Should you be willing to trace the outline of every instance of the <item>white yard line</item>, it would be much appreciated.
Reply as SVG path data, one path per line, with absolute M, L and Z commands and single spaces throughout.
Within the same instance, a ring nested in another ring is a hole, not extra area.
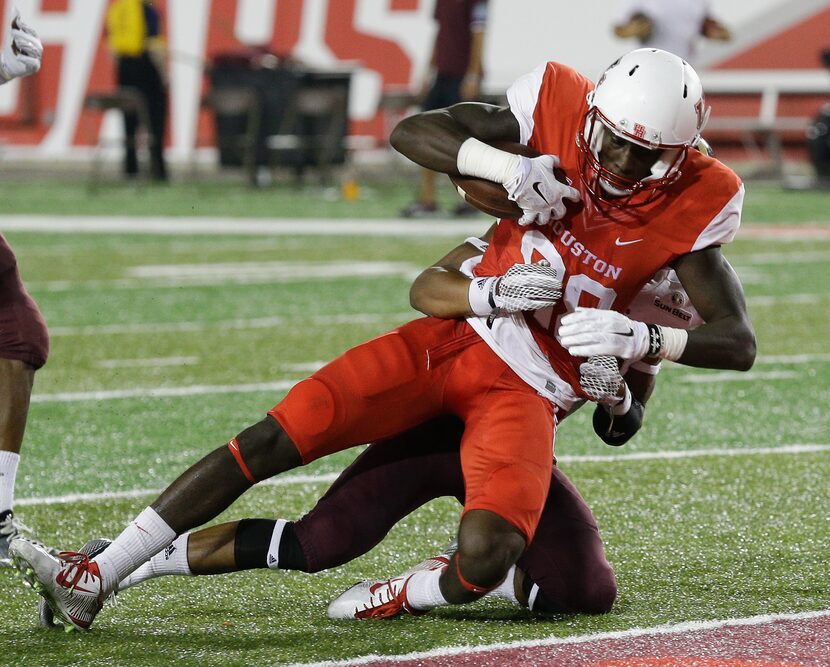
M 737 256 L 732 259 L 734 267 L 737 271 L 739 266 L 754 266 L 759 265 L 782 264 L 815 263 L 830 261 L 830 252 L 826 251 L 799 251 L 801 252 L 778 253 L 755 253 Z
M 768 448 L 720 448 L 678 451 L 643 452 L 627 454 L 557 456 L 557 462 L 570 464 L 581 463 L 643 461 L 648 460 L 670 460 L 707 457 L 720 457 L 753 456 L 813 453 L 830 451 L 830 444 L 791 444 Z M 32 505 L 44 505 L 76 502 L 134 498 L 155 495 L 161 492 L 162 488 L 144 488 L 109 492 L 68 494 L 59 496 L 48 496 L 28 498 L 19 498 L 14 501 L 17 506 Z M 330 483 L 337 478 L 340 472 L 311 475 L 293 474 L 261 482 L 260 486 L 282 486 L 289 485 Z
M 810 305 L 815 304 L 830 298 L 830 293 L 822 294 L 809 294 L 799 293 L 801 294 L 779 295 L 774 296 L 761 295 L 746 297 L 747 304 L 751 306 L 768 306 L 775 307 L 783 305 Z
M 235 269 L 227 264 L 173 265 L 167 270 L 157 266 L 152 267 L 140 266 L 126 272 L 132 277 L 105 280 L 29 282 L 28 286 L 32 291 L 61 292 L 83 289 L 89 290 L 110 289 L 154 289 L 239 284 L 250 285 L 333 279 L 399 276 L 411 280 L 422 270 L 415 265 L 401 262 L 373 262 L 339 261 L 330 263 L 255 262 L 248 265 L 241 263 L 234 265 Z
M 298 316 L 288 318 L 281 316 L 271 316 L 258 318 L 211 321 L 192 321 L 149 323 L 137 323 L 67 326 L 49 327 L 50 337 L 153 333 L 201 331 L 211 329 L 244 329 L 271 328 L 288 324 L 295 325 L 309 323 L 316 325 L 349 324 L 372 324 L 378 322 L 398 321 L 403 322 L 411 319 L 417 314 L 413 311 L 397 313 L 363 313 L 306 317 Z
M 794 371 L 752 371 L 746 372 L 730 371 L 688 374 L 678 378 L 681 382 L 697 384 L 702 384 L 728 382 L 749 382 L 794 379 L 802 376 L 802 373 Z
M 794 613 L 768 614 L 749 617 L 724 619 L 708 621 L 695 621 L 655 626 L 646 628 L 635 628 L 623 631 L 607 632 L 569 637 L 552 637 L 536 640 L 527 640 L 478 646 L 455 646 L 399 655 L 370 655 L 350 659 L 309 663 L 294 663 L 289 667 L 338 667 L 348 665 L 360 665 L 380 662 L 387 663 L 406 661 L 426 660 L 451 656 L 470 656 L 497 650 L 580 644 L 584 644 L 609 640 L 627 639 L 653 635 L 672 635 L 719 629 L 725 627 L 765 625 L 779 621 L 801 621 L 830 616 L 830 610 Z
M 81 401 L 97 401 L 116 400 L 130 398 L 160 398 L 239 393 L 250 393 L 270 391 L 280 392 L 289 390 L 300 380 L 284 380 L 279 381 L 260 383 L 227 385 L 196 385 L 173 387 L 156 387 L 93 391 L 85 392 L 66 392 L 50 394 L 34 394 L 31 399 L 31 403 L 59 403 Z
M 807 364 L 817 362 L 825 362 L 830 361 L 830 354 L 824 353 L 816 353 L 814 354 L 778 355 L 759 355 L 756 359 L 756 364 Z
M 359 219 L 281 219 L 177 217 L 86 216 L 30 215 L 3 216 L 3 231 L 26 231 L 56 233 L 93 233 L 179 235 L 227 235 L 234 236 L 257 235 L 269 236 L 280 235 L 300 236 L 307 235 L 390 236 L 447 236 L 460 237 L 483 234 L 491 224 L 491 218 L 483 217 L 477 220 L 461 221 L 450 219 L 420 220 L 384 219 L 371 220 Z
M 106 369 L 129 368 L 158 367 L 192 365 L 200 362 L 200 357 L 196 356 L 174 356 L 170 357 L 144 358 L 116 359 L 110 359 L 97 361 L 94 365 L 97 367 Z

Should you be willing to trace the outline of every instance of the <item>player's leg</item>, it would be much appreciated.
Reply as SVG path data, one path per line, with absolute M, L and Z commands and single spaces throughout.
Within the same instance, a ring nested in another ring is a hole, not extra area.
M 136 143 L 136 138 L 138 126 L 138 114 L 131 110 L 123 110 L 123 115 L 125 150 L 124 161 L 124 172 L 127 177 L 135 177 L 139 171 Z M 137 88 L 140 84 L 140 78 L 136 74 L 136 59 L 129 57 L 119 57 L 117 64 L 117 77 L 119 86 Z
M 166 165 L 164 158 L 164 140 L 167 112 L 167 93 L 159 71 L 148 55 L 141 59 L 142 76 L 141 81 L 141 89 L 145 99 L 147 107 L 148 121 L 151 127 L 147 128 L 150 135 L 150 152 L 151 172 L 154 179 L 159 180 L 166 180 L 167 176 Z
M 503 582 L 487 594 L 542 613 L 603 613 L 610 610 L 616 597 L 617 588 L 613 571 L 605 556 L 603 545 L 592 513 L 576 489 L 560 469 L 553 468 L 549 493 L 533 540 Z M 329 615 L 333 618 L 356 618 L 355 613 L 365 599 L 367 590 L 384 581 L 368 580 L 347 589 L 329 605 Z M 453 549 L 447 553 L 427 559 L 408 572 L 433 569 L 435 565 L 451 556 Z
M 97 560 L 102 569 L 105 587 L 111 589 L 128 574 L 171 542 L 175 536 L 215 518 L 255 483 L 337 451 L 402 431 L 425 419 L 435 406 L 427 396 L 427 386 L 416 358 L 418 346 L 410 346 L 410 338 L 417 339 L 423 326 L 402 328 L 352 349 L 294 387 L 266 417 L 205 457 L 180 476 L 127 528 L 123 542 L 118 538 Z M 422 399 L 416 403 L 409 389 Z
M 467 344 L 476 337 L 464 323 L 424 318 L 352 349 L 295 387 L 266 418 L 216 450 L 186 471 L 127 527 L 102 554 L 91 561 L 85 556 L 63 558 L 60 564 L 26 543 L 13 544 L 11 550 L 34 585 L 39 581 L 42 595 L 49 597 L 54 610 L 68 622 L 85 630 L 99 611 L 101 598 L 116 588 L 118 583 L 185 531 L 215 517 L 256 482 L 334 452 L 403 431 L 434 416 L 441 408 L 443 378 L 452 364 L 426 363 L 426 349 Z M 73 585 L 78 576 L 87 576 L 87 592 L 80 591 Z
M 0 564 L 9 565 L 8 550 L 10 542 L 27 528 L 13 515 L 14 489 L 34 379 L 35 370 L 47 361 L 49 342 L 45 323 L 35 303 L 24 290 L 11 250 L 0 235 Z
M 21 448 L 28 413 L 30 396 L 34 377 L 34 370 L 30 365 L 18 360 L 0 358 L 0 565 L 11 565 L 8 553 L 9 542 L 19 534 L 19 526 L 13 515 L 13 495 Z
M 617 589 L 613 568 L 607 561 L 596 521 L 590 509 L 576 488 L 560 469 L 555 467 L 548 496 L 534 539 L 518 561 L 515 591 L 517 600 L 534 611 L 568 613 L 603 613 L 609 611 L 616 597 Z
M 546 497 L 551 475 L 554 421 L 552 404 L 532 390 L 486 348 L 466 349 L 457 362 L 458 370 L 445 390 L 448 400 L 466 423 L 460 452 L 466 491 L 465 507 L 458 533 L 458 550 L 447 567 L 408 572 L 388 580 L 380 586 L 371 586 L 350 596 L 357 618 L 386 617 L 404 612 L 417 613 L 448 604 L 462 604 L 480 598 L 500 583 L 517 560 L 535 531 Z
M 369 447 L 342 473 L 311 511 L 296 522 L 261 519 L 230 522 L 180 536 L 173 543 L 174 549 L 161 551 L 118 585 L 120 590 L 157 576 L 216 574 L 254 568 L 286 569 L 315 572 L 344 564 L 367 552 L 377 544 L 399 520 L 430 500 L 443 496 L 463 497 L 464 492 L 459 453 L 459 446 L 463 425 L 457 418 L 447 416 L 439 418 Z
M 503 379 L 479 403 L 466 421 L 466 430 L 462 441 L 461 458 L 466 488 L 465 507 L 458 533 L 458 549 L 449 567 L 441 576 L 440 587 L 447 602 L 456 603 L 476 599 L 501 583 L 510 568 L 518 559 L 535 532 L 547 494 L 550 480 L 554 426 L 553 409 L 550 402 L 521 385 L 514 384 L 513 371 L 506 370 Z

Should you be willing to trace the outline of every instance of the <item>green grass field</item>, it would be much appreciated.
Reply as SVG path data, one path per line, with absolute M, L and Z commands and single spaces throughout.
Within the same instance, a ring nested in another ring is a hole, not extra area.
M 565 421 L 556 438 L 562 466 L 595 510 L 621 592 L 610 615 L 540 618 L 496 600 L 387 622 L 331 622 L 325 617 L 326 602 L 357 579 L 392 575 L 446 545 L 460 509 L 453 500 L 438 500 L 409 517 L 378 548 L 349 565 L 323 574 L 243 573 L 223 577 L 158 579 L 121 595 L 117 607 L 104 609 L 91 632 L 68 634 L 37 629 L 34 593 L 21 587 L 10 570 L 0 571 L 5 603 L 3 665 L 259 665 L 342 659 L 373 653 L 398 654 L 440 647 L 570 636 L 675 623 L 830 608 L 827 555 L 830 551 L 830 338 L 829 239 L 750 238 L 748 233 L 725 251 L 743 279 L 759 341 L 759 361 L 749 374 L 734 374 L 669 366 L 662 372 L 641 433 L 620 451 L 608 448 L 592 434 L 587 410 Z M 413 317 L 406 298 L 410 277 L 466 236 L 310 236 L 299 220 L 294 235 L 232 236 L 11 232 L 6 235 L 18 255 L 24 279 L 46 315 L 53 336 L 51 361 L 38 375 L 17 488 L 18 514 L 50 543 L 75 549 L 90 537 L 113 535 L 186 466 L 262 416 L 285 392 L 266 385 L 295 381 L 350 346 Z M 4 205 L 8 213 L 279 216 L 391 217 L 408 192 L 375 192 L 365 201 L 319 205 L 290 190 L 250 191 L 238 186 L 107 191 L 92 200 L 67 183 L 52 188 L 21 186 Z M 749 186 L 745 223 L 784 225 L 813 222 L 828 229 L 830 196 Z M 256 487 L 219 520 L 255 516 L 296 518 L 327 489 L 329 475 L 319 481 Z M 299 472 L 322 477 L 341 470 L 355 455 L 347 451 Z M 332 278 L 313 277 L 320 263 L 345 263 L 373 271 L 370 276 L 342 270 Z M 698 452 L 694 457 L 667 458 L 675 452 Z

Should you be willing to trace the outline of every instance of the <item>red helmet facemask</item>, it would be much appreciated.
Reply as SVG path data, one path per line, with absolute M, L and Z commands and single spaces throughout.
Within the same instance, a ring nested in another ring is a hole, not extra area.
M 603 204 L 617 208 L 636 207 L 648 204 L 664 194 L 667 188 L 681 176 L 680 167 L 686 158 L 688 147 L 663 144 L 651 144 L 635 133 L 627 130 L 616 126 L 596 107 L 591 107 L 586 114 L 576 139 L 580 154 L 580 177 L 583 184 L 593 198 Z M 637 145 L 652 149 L 662 149 L 664 154 L 655 161 L 652 175 L 640 180 L 633 180 L 619 175 L 602 165 L 600 152 L 603 132 L 611 132 Z

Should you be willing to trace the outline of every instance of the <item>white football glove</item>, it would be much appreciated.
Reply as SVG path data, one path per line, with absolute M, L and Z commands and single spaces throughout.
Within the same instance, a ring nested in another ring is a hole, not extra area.
M 649 325 L 630 319 L 615 311 L 579 307 L 575 312 L 562 316 L 558 332 L 559 340 L 571 355 L 589 357 L 595 355 L 609 355 L 631 361 L 636 361 L 650 354 L 652 349 L 651 332 Z
M 12 20 L 6 27 L 4 32 L 3 47 L 0 53 L 0 85 L 14 78 L 27 76 L 36 73 L 40 68 L 43 51 L 43 46 L 35 30 L 22 21 L 19 10 L 15 6 Z
M 598 355 L 590 357 L 580 365 L 580 387 L 591 400 L 608 406 L 615 406 L 625 398 L 619 394 L 624 384 L 616 357 L 608 355 Z
M 553 219 L 560 219 L 566 214 L 564 198 L 576 202 L 580 200 L 579 190 L 557 180 L 553 169 L 559 165 L 559 157 L 551 155 L 543 155 L 535 158 L 520 156 L 518 166 L 512 177 L 504 183 L 509 199 L 517 203 L 523 209 L 523 215 L 517 222 L 523 226 L 535 223 L 541 225 L 547 224 Z
M 483 278 L 474 278 L 470 288 L 469 301 L 474 313 L 481 315 L 487 315 L 496 310 L 508 313 L 537 310 L 554 305 L 562 298 L 562 282 L 556 270 L 546 263 L 537 264 L 515 264 L 502 276 Z

